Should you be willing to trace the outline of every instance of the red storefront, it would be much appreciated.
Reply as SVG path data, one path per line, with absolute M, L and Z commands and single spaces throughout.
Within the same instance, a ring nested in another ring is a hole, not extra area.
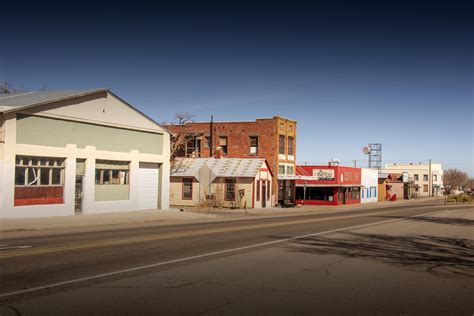
M 310 205 L 331 205 L 356 204 L 360 203 L 361 169 L 336 165 L 337 166 L 296 166 L 296 190 L 295 195 L 297 204 Z

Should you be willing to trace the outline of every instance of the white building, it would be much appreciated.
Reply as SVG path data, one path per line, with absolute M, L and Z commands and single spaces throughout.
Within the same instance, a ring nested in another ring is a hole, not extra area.
M 430 190 L 432 195 L 441 195 L 443 186 L 443 170 L 441 164 L 433 163 L 431 165 L 431 178 L 430 180 L 429 164 L 420 164 L 422 163 L 414 164 L 415 163 L 403 164 L 394 163 L 392 164 L 386 164 L 384 169 L 380 172 L 387 173 L 401 173 L 405 172 L 408 173 L 409 181 L 414 183 L 415 187 L 415 195 L 419 197 L 428 196 L 430 195 Z
M 0 147 L 0 218 L 39 217 L 126 211 L 145 209 L 167 209 L 169 205 L 169 133 L 155 122 L 108 90 L 101 89 L 84 91 L 47 91 L 13 94 L 0 96 L 0 122 L 1 126 Z
M 378 201 L 378 170 L 373 169 L 361 168 L 361 203 L 369 203 Z

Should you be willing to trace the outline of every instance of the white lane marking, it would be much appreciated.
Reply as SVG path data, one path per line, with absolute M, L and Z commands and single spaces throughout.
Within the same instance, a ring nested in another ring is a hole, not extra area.
M 4 250 L 17 249 L 22 249 L 31 248 L 34 246 L 30 245 L 13 246 L 4 245 L 0 245 L 0 250 Z
M 207 253 L 183 258 L 177 259 L 141 266 L 106 273 L 80 278 L 50 284 L 6 293 L 0 294 L 0 298 L 33 292 L 47 289 L 60 286 L 98 279 L 110 276 L 132 272 L 152 268 L 170 264 L 188 261 L 223 254 L 265 246 L 277 244 L 313 236 L 317 236 L 347 230 L 363 228 L 383 224 L 406 220 L 415 217 L 424 216 L 443 212 L 447 210 L 441 210 L 407 217 L 383 221 L 367 224 L 346 227 L 327 231 L 303 235 L 256 244 Z

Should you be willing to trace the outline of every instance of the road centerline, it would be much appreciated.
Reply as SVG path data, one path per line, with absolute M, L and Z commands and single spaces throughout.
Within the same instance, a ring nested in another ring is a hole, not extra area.
M 56 246 L 30 249 L 21 251 L 13 251 L 0 254 L 0 259 L 12 258 L 16 257 L 32 255 L 44 254 L 76 250 L 81 250 L 98 247 L 113 246 L 133 243 L 163 240 L 178 238 L 200 236 L 210 234 L 229 232 L 233 232 L 256 229 L 268 228 L 311 223 L 345 219 L 357 218 L 369 216 L 397 213 L 401 210 L 394 211 L 383 211 L 371 213 L 345 215 L 341 216 L 335 216 L 326 218 L 304 219 L 278 222 L 274 223 L 254 224 L 245 224 L 232 227 L 219 227 L 186 231 L 184 232 L 161 233 L 144 235 L 140 236 L 106 240 L 88 243 L 81 243 L 72 245 Z
M 345 227 L 321 232 L 308 234 L 292 237 L 255 244 L 212 252 L 176 259 L 120 270 L 64 281 L 54 283 L 16 291 L 0 294 L 0 298 L 29 293 L 77 283 L 99 279 L 111 276 L 123 274 L 148 269 L 158 267 L 170 264 L 184 262 L 224 254 L 262 247 L 265 246 L 274 245 L 304 238 L 323 235 L 343 231 L 368 227 L 401 221 L 416 217 L 436 214 L 446 211 L 444 210 L 439 210 L 426 213 L 409 216 L 403 218 L 399 218 L 359 225 Z

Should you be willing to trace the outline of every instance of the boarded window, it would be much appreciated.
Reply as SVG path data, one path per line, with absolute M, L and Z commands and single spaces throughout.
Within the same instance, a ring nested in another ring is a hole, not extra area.
M 250 139 L 250 154 L 258 154 L 258 137 L 256 136 L 251 136 Z
M 221 147 L 223 155 L 224 154 L 228 154 L 228 137 L 226 136 L 220 136 L 219 139 L 219 146 Z

